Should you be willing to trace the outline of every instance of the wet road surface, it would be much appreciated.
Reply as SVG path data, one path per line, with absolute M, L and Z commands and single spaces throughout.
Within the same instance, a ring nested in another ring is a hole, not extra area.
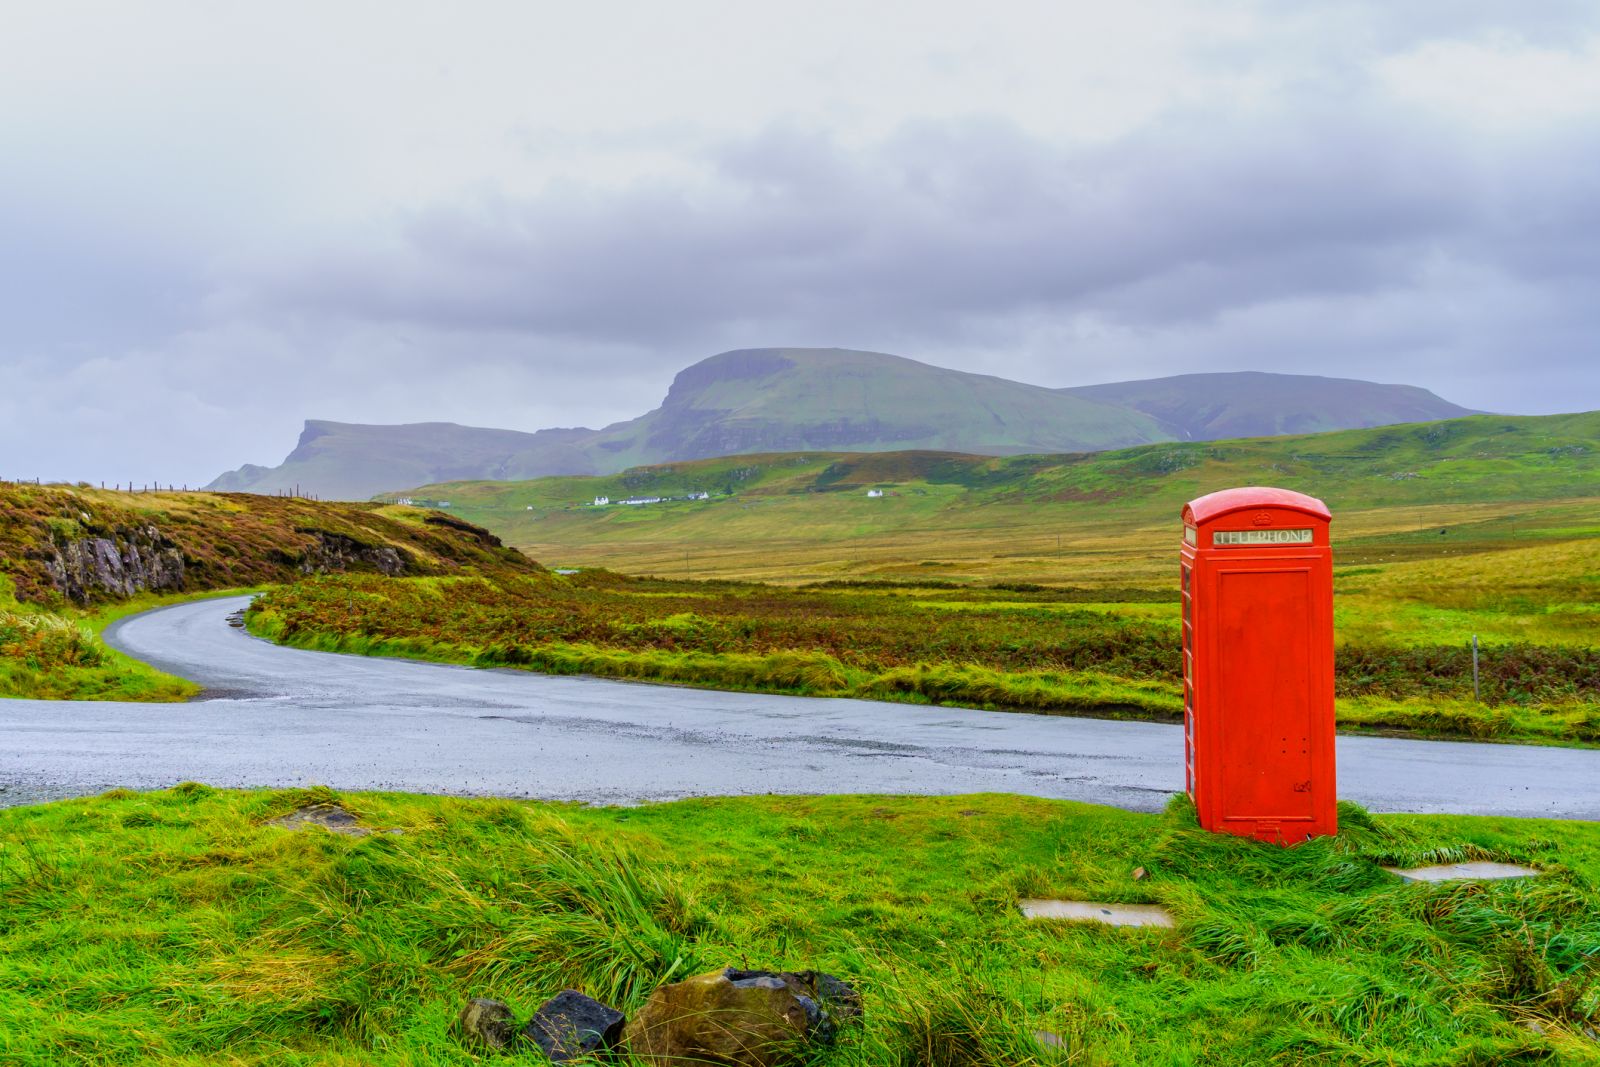
M 205 699 L 178 705 L 0 700 L 0 805 L 95 793 L 114 787 L 163 788 L 187 779 L 224 787 L 327 785 L 343 790 L 390 790 L 625 803 L 703 795 L 839 793 L 941 794 L 1011 792 L 1155 810 L 1183 786 L 1182 735 L 1178 726 L 687 689 L 327 654 L 275 647 L 226 624 L 244 597 L 181 605 L 131 617 L 107 632 L 113 646 L 208 688 Z M 1375 809 L 1600 819 L 1600 751 L 1342 736 L 1338 743 L 1340 795 Z

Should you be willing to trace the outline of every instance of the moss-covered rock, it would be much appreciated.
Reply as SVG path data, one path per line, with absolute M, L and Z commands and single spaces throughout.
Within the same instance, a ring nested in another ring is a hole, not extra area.
M 646 1062 L 664 1065 L 695 1062 L 741 1067 L 773 1067 L 802 1062 L 809 1047 L 831 1041 L 837 1029 L 836 1015 L 847 1020 L 860 1015 L 860 999 L 849 986 L 827 975 L 728 969 L 658 988 L 626 1028 L 623 1041 L 631 1054 Z M 835 1005 L 833 1014 L 823 1004 Z

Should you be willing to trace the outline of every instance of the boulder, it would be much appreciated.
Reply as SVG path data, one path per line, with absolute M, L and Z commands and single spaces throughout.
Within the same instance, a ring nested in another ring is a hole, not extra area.
M 810 1046 L 831 1042 L 839 1021 L 861 1016 L 861 1000 L 852 988 L 835 978 L 815 972 L 771 972 L 730 968 L 658 988 L 624 1031 L 624 1041 L 630 1053 L 644 1062 L 663 1065 L 696 1062 L 737 1067 L 775 1067 L 802 1062 Z
M 511 1009 L 503 1002 L 485 998 L 472 998 L 465 1006 L 458 1019 L 458 1027 L 464 1040 L 468 1045 L 494 1050 L 502 1050 L 509 1047 L 515 1034 L 515 1023 Z
M 616 1045 L 625 1024 L 625 1015 L 575 990 L 564 990 L 540 1007 L 522 1031 L 523 1038 L 536 1044 L 552 1062 L 561 1063 L 574 1061 Z

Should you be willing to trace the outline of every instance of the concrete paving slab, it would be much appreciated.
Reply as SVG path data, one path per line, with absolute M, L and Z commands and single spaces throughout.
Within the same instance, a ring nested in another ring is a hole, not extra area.
M 1026 918 L 1034 920 L 1059 920 L 1096 922 L 1117 926 L 1144 926 L 1171 927 L 1175 924 L 1172 917 L 1165 909 L 1155 905 L 1133 905 L 1086 901 L 1026 899 L 1020 902 L 1021 911 Z
M 1536 869 L 1512 864 L 1482 861 L 1411 868 L 1385 867 L 1384 869 L 1408 882 L 1438 882 L 1460 880 L 1495 880 L 1538 876 L 1541 872 Z

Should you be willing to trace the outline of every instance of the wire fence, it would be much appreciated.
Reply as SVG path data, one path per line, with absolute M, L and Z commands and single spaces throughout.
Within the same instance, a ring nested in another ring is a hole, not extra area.
M 85 481 L 71 482 L 57 481 L 45 482 L 40 478 L 12 478 L 0 477 L 0 487 L 27 487 L 92 490 L 97 488 L 102 491 L 135 494 L 168 493 L 207 493 L 228 492 L 172 483 L 127 483 L 115 482 L 108 485 L 105 481 L 94 483 Z M 250 492 L 243 495 L 249 495 L 299 499 L 316 502 L 322 501 L 321 496 L 297 487 L 261 492 Z

